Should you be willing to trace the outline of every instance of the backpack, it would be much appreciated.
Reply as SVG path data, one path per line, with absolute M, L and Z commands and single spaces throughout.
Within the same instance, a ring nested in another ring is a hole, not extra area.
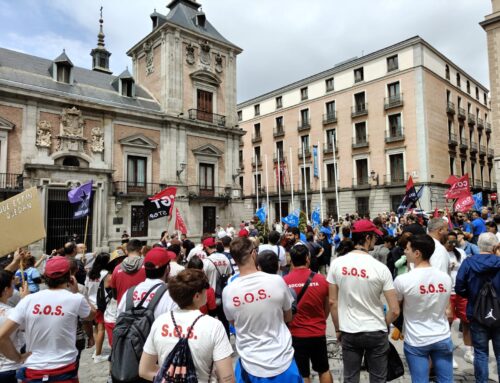
M 500 302 L 493 285 L 492 286 L 491 280 L 487 280 L 479 292 L 474 305 L 473 319 L 482 325 L 489 328 L 495 328 L 500 327 Z
M 139 379 L 138 373 L 140 360 L 145 342 L 150 332 L 153 323 L 155 319 L 154 314 L 155 308 L 167 289 L 166 285 L 162 283 L 158 283 L 151 288 L 145 295 L 136 308 L 133 301 L 134 286 L 128 289 L 126 295 L 126 306 L 125 311 L 118 316 L 113 333 L 113 337 L 111 359 L 111 374 L 114 382 L 134 382 Z M 149 296 L 156 288 L 158 288 L 153 298 L 149 303 L 147 307 L 143 307 L 144 303 Z
M 106 278 L 105 276 L 101 281 L 97 290 L 96 303 L 97 308 L 100 312 L 104 313 L 108 304 L 112 298 L 111 289 L 106 289 L 104 286 L 104 281 Z
M 188 339 L 192 337 L 192 330 L 199 319 L 205 315 L 199 315 L 188 329 L 186 336 L 180 337 L 177 343 L 167 356 L 164 361 L 154 379 L 152 383 L 197 383 L 198 381 L 197 375 L 189 345 Z M 174 317 L 173 311 L 171 311 L 171 318 L 176 330 L 178 327 Z M 208 380 L 210 383 L 213 364 L 212 365 Z
M 233 274 L 235 273 L 234 266 L 233 267 L 234 260 L 230 252 L 223 251 L 225 252 L 221 253 L 223 254 L 228 258 L 231 269 Z
M 225 273 L 220 273 L 219 269 L 211 259 L 207 258 L 214 266 L 217 272 L 218 276 L 216 284 L 215 294 L 216 298 L 222 298 L 222 293 L 223 289 L 227 286 L 229 277 L 231 277 L 227 274 Z

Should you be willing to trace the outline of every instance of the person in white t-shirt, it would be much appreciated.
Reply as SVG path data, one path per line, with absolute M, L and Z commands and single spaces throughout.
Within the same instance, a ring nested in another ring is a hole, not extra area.
M 157 290 L 168 281 L 169 273 L 169 262 L 174 259 L 176 254 L 161 247 L 157 247 L 148 251 L 144 259 L 144 264 L 146 276 L 146 280 L 133 288 L 132 299 L 135 308 L 144 298 L 143 307 L 147 307 L 149 303 L 154 297 Z M 154 311 L 155 319 L 164 313 L 178 308 L 172 299 L 168 290 L 163 294 Z M 117 311 L 117 315 L 127 310 L 127 302 L 130 291 L 130 289 L 118 305 Z M 150 291 L 148 298 L 144 296 Z
M 76 279 L 70 275 L 70 262 L 64 257 L 56 256 L 47 261 L 45 272 L 45 278 L 48 288 L 37 293 L 23 298 L 15 308 L 9 313 L 9 317 L 0 328 L 0 352 L 13 361 L 24 364 L 26 368 L 24 376 L 28 379 L 41 379 L 45 376 L 53 379 L 63 374 L 68 375 L 68 380 L 77 379 L 77 370 L 76 361 L 78 354 L 76 343 L 77 321 L 79 317 L 85 320 L 92 320 L 96 310 L 91 306 L 83 295 L 78 293 L 78 285 Z M 9 336 L 19 328 L 25 328 L 27 354 L 19 354 Z M 71 291 L 67 290 L 68 286 Z
M 414 264 L 414 268 L 408 273 L 398 276 L 394 283 L 397 293 L 398 300 L 403 308 L 404 316 L 404 350 L 411 376 L 413 382 L 428 382 L 429 364 L 431 358 L 438 383 L 453 383 L 453 345 L 447 315 L 452 316 L 449 306 L 452 283 L 450 276 L 436 268 L 431 266 L 430 259 L 435 250 L 434 240 L 428 235 L 414 235 L 409 237 L 405 253 L 409 261 Z
M 331 312 L 338 340 L 342 342 L 344 373 L 345 382 L 355 382 L 359 381 L 360 372 L 363 355 L 367 362 L 371 383 L 386 382 L 387 370 L 387 356 L 389 348 L 388 333 L 388 327 L 399 315 L 399 308 L 391 274 L 387 266 L 373 258 L 369 253 L 374 247 L 378 236 L 382 236 L 382 232 L 369 220 L 359 220 L 354 223 L 351 230 L 352 240 L 355 246 L 355 250 L 332 261 L 327 277 L 330 287 L 329 291 Z M 384 307 L 381 297 L 382 293 L 388 304 L 388 311 L 384 316 Z
M 182 252 L 182 242 L 176 239 L 177 240 L 172 240 L 170 246 L 166 249 L 175 253 L 176 258 L 170 261 L 169 268 L 170 266 L 169 278 L 176 276 L 179 272 L 185 269 L 185 266 L 181 265 L 180 262 L 182 262 L 183 257 Z
M 201 239 L 201 243 L 197 245 L 192 249 L 189 252 L 186 258 L 186 262 L 189 262 L 192 257 L 196 255 L 197 256 L 201 259 L 205 259 L 207 256 L 206 251 L 205 253 L 203 242 L 208 238 L 214 238 L 209 234 L 204 234 Z
M 291 383 L 302 382 L 302 378 L 294 359 L 291 335 L 285 323 L 292 321 L 291 309 L 293 298 L 287 285 L 280 276 L 267 274 L 257 270 L 256 263 L 257 250 L 250 239 L 242 236 L 233 240 L 231 244 L 231 254 L 238 265 L 240 274 L 238 278 L 233 280 L 223 291 L 222 297 L 224 310 L 227 318 L 235 328 L 237 334 L 236 339 L 236 348 L 240 358 L 236 364 L 235 373 L 238 382 L 261 382 L 267 379 L 277 383 L 282 382 Z
M 449 273 L 449 257 L 448 252 L 443 245 L 447 240 L 448 230 L 448 224 L 444 219 L 440 218 L 434 218 L 429 221 L 427 227 L 428 234 L 433 238 L 435 245 L 435 249 L 430 259 L 430 265 L 440 270 L 445 273 Z
M 186 269 L 169 280 L 169 290 L 172 298 L 180 308 L 166 313 L 158 317 L 153 324 L 149 335 L 144 346 L 139 368 L 139 375 L 144 379 L 152 381 L 167 357 L 176 345 L 180 337 L 188 337 L 188 342 L 196 371 L 198 382 L 202 383 L 213 382 L 216 375 L 219 382 L 234 383 L 234 374 L 232 368 L 232 349 L 221 322 L 207 315 L 203 315 L 198 309 L 206 303 L 206 291 L 209 286 L 208 280 L 202 270 Z
M 263 244 L 259 246 L 258 251 L 260 253 L 266 250 L 270 250 L 274 252 L 278 256 L 279 262 L 280 270 L 282 270 L 287 266 L 286 252 L 285 248 L 279 244 L 281 237 L 280 233 L 275 230 L 270 232 L 268 238 L 269 244 Z

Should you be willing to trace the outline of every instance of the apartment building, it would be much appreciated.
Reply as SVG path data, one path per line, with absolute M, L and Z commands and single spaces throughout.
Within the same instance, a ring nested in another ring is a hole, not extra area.
M 337 216 L 337 204 L 340 214 L 356 212 L 363 214 L 396 210 L 404 194 L 407 180 L 411 175 L 417 188 L 423 187 L 420 204 L 424 210 L 445 206 L 443 194 L 447 187 L 443 182 L 451 175 L 469 174 L 473 191 L 483 191 L 485 199 L 496 188 L 493 164 L 493 143 L 491 131 L 488 90 L 420 37 L 417 36 L 367 55 L 338 64 L 330 69 L 238 104 L 239 125 L 247 133 L 240 142 L 239 161 L 242 174 L 239 180 L 247 206 L 256 207 L 257 197 L 262 202 L 269 190 L 271 220 L 286 215 L 293 209 L 311 210 L 321 205 L 323 216 Z

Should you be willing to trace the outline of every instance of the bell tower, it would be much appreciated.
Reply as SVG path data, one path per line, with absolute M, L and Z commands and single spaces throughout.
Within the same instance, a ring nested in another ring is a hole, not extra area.
M 109 58 L 112 54 L 106 50 L 104 40 L 105 36 L 103 30 L 103 17 L 102 12 L 103 8 L 101 5 L 100 12 L 100 17 L 99 22 L 100 26 L 98 35 L 97 47 L 92 50 L 90 54 L 92 57 L 92 70 L 109 74 L 113 73 L 109 70 Z

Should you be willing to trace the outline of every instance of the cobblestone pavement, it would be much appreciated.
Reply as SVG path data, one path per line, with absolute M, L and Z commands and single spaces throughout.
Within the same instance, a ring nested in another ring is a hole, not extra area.
M 92 382 L 93 383 L 106 383 L 109 372 L 109 364 L 106 362 L 95 364 L 91 357 L 93 349 L 88 349 L 83 351 L 80 365 L 79 376 L 82 383 Z M 455 347 L 454 357 L 460 367 L 454 371 L 454 382 L 474 382 L 473 367 L 472 365 L 464 361 L 463 356 L 464 354 L 463 341 L 458 331 L 458 326 L 455 322 L 452 334 Z M 334 378 L 334 382 L 342 382 L 342 365 L 340 360 L 330 359 L 330 366 Z M 408 369 L 403 354 L 403 341 L 398 341 L 394 343 L 405 365 L 405 376 L 395 381 L 401 383 L 411 382 Z M 492 348 L 490 343 L 490 359 L 489 361 L 490 381 L 499 383 L 497 369 Z M 327 332 L 329 336 L 333 336 L 334 330 L 330 320 Z M 368 382 L 368 376 L 366 372 L 362 372 L 361 382 Z M 104 354 L 109 354 L 110 350 L 107 346 L 107 339 L 104 350 Z M 317 376 L 313 376 L 313 382 L 318 382 Z M 230 340 L 234 344 L 234 337 Z

